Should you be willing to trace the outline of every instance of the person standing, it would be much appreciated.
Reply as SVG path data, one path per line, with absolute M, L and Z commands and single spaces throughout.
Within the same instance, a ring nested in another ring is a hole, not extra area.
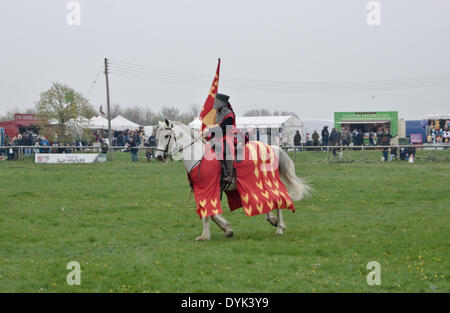
M 365 145 L 364 144 L 364 135 L 362 129 L 359 129 L 358 132 L 358 144 L 361 146 Z
M 322 145 L 324 146 L 328 146 L 329 136 L 328 126 L 326 124 L 323 128 L 322 133 L 321 131 L 322 141 Z
M 369 144 L 370 146 L 374 146 L 375 144 L 374 138 L 375 132 L 374 134 L 373 130 L 371 130 L 369 136 Z
M 338 132 L 337 132 L 335 128 L 332 128 L 332 131 L 330 135 L 329 141 L 329 145 L 332 146 L 336 146 L 340 145 L 340 136 Z M 333 155 L 336 156 L 336 148 L 331 148 L 332 150 Z
M 46 137 L 42 137 L 41 146 L 48 147 L 50 147 L 50 144 Z M 43 148 L 41 152 L 42 153 L 50 153 L 50 148 Z
M 317 131 L 318 130 L 314 130 L 313 135 L 312 133 L 313 146 L 318 146 L 319 144 L 319 135 Z M 318 151 L 316 148 L 315 151 Z
M 156 141 L 155 132 L 153 132 L 149 137 L 147 142 L 147 146 L 149 147 L 146 152 L 147 161 L 150 161 L 151 158 L 154 158 L 154 153 L 156 146 Z
M 359 133 L 358 129 L 355 129 L 353 133 L 353 142 L 354 146 L 359 146 Z
M 311 146 L 312 144 L 310 140 L 310 134 L 308 133 L 306 133 L 305 140 L 305 145 L 307 146 Z
M 101 150 L 102 154 L 107 154 L 108 150 L 109 150 L 109 146 L 108 145 L 104 139 L 102 139 L 101 142 Z
M 391 134 L 386 130 L 385 129 L 380 140 L 383 147 L 383 159 L 381 160 L 385 161 L 387 160 L 389 148 L 387 147 L 390 146 Z M 391 160 L 392 159 L 388 160 L 391 161 Z
M 341 133 L 342 145 L 344 146 L 348 146 L 350 141 L 350 135 L 349 131 L 345 128 L 342 128 Z
M 138 152 L 137 143 L 134 139 L 133 136 L 130 136 L 129 139 L 129 145 L 132 156 L 132 160 L 133 162 L 137 162 L 138 161 L 137 152 Z
M 300 134 L 298 130 L 297 130 L 295 135 L 294 138 L 294 146 L 296 147 L 300 147 L 301 145 L 301 139 L 302 139 Z M 295 148 L 297 152 L 298 151 L 300 150 L 299 148 Z

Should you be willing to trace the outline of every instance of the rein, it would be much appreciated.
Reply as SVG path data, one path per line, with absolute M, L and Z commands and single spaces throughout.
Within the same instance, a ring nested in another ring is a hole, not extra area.
M 169 130 L 171 131 L 169 139 L 165 149 L 164 150 L 156 148 L 158 149 L 155 150 L 159 151 L 164 152 L 165 156 L 168 157 L 172 157 L 172 155 L 169 151 L 170 142 L 172 138 L 173 137 L 176 146 L 177 144 L 176 136 L 173 136 L 173 129 L 172 127 L 166 127 L 165 130 Z M 183 151 L 197 142 L 196 140 L 192 140 L 191 143 L 179 149 L 178 152 L 179 153 L 183 152 Z M 195 167 L 201 162 L 201 159 L 195 163 L 192 167 L 191 170 Z

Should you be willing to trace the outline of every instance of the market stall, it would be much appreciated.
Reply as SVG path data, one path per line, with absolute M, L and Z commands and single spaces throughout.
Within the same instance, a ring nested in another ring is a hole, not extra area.
M 426 126 L 427 142 L 430 143 L 439 143 L 437 144 L 445 143 L 449 143 L 450 138 L 450 114 L 434 114 L 432 115 L 428 115 L 426 119 L 428 125 Z
M 364 142 L 367 144 L 369 140 L 369 134 L 372 130 L 374 133 L 384 130 L 389 130 L 392 137 L 391 142 L 395 144 L 398 143 L 399 133 L 399 120 L 397 111 L 388 111 L 384 112 L 334 112 L 334 123 L 336 130 L 340 131 L 343 129 L 362 131 L 364 138 Z

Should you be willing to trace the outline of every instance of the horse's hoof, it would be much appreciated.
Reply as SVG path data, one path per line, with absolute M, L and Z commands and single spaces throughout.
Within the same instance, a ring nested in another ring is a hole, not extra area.
M 211 239 L 204 236 L 200 236 L 195 239 L 197 242 L 200 241 L 207 241 Z
M 226 237 L 231 238 L 234 236 L 234 231 L 232 230 L 228 230 L 226 233 Z
M 284 233 L 283 229 L 278 228 L 276 231 L 276 235 L 283 235 Z

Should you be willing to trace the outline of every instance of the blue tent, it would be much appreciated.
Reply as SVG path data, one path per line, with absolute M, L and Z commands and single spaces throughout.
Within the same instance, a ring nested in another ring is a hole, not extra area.
M 410 121 L 406 121 L 406 137 L 410 138 L 411 133 L 412 134 L 421 134 L 422 136 L 422 143 L 426 142 L 426 129 L 427 121 L 421 120 L 408 120 Z

